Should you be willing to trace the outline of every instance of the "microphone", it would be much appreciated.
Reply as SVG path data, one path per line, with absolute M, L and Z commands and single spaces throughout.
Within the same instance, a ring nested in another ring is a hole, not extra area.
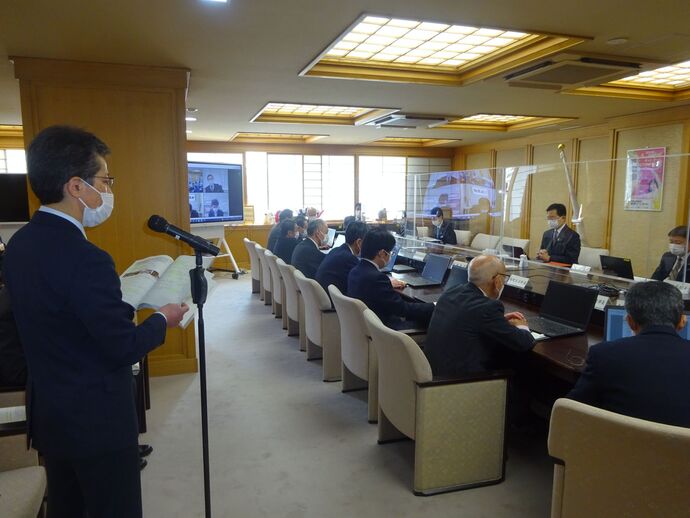
M 170 235 L 176 239 L 180 240 L 186 243 L 196 251 L 215 256 L 219 255 L 220 249 L 205 239 L 174 226 L 168 223 L 166 219 L 158 215 L 152 215 L 148 221 L 148 227 L 155 232 L 165 233 Z

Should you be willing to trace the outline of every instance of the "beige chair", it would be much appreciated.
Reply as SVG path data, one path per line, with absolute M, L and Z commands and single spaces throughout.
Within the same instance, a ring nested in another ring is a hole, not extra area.
M 362 301 L 343 295 L 335 285 L 329 285 L 329 292 L 340 323 L 340 332 L 342 364 L 342 392 L 363 389 L 368 387 L 368 421 L 374 423 L 378 418 L 378 370 L 376 353 L 371 345 L 364 320 L 363 314 L 367 307 Z
M 284 285 L 280 271 L 277 266 L 276 260 L 279 259 L 274 254 L 267 250 L 266 249 L 265 254 L 266 261 L 268 265 L 272 283 L 272 307 L 275 318 L 283 319 L 283 310 L 285 302 L 284 297 Z M 283 328 L 287 328 L 285 324 Z
M 433 381 L 430 365 L 418 345 L 408 336 L 385 326 L 370 309 L 364 311 L 365 321 L 378 357 L 379 379 L 379 417 L 378 421 L 379 443 L 408 438 L 415 440 L 414 494 L 425 495 L 497 483 L 504 479 L 505 465 L 505 419 L 507 380 L 505 373 L 486 374 L 455 380 Z
M 499 252 L 503 254 L 502 246 L 505 245 L 516 247 L 520 247 L 527 253 L 529 247 L 530 241 L 529 239 L 525 239 L 509 237 L 503 237 L 500 241 L 499 248 Z
M 328 296 L 321 286 L 315 280 L 306 278 L 299 270 L 295 270 L 294 277 L 304 301 L 305 317 L 305 326 L 307 341 L 307 360 L 322 358 L 323 376 L 323 381 L 339 381 L 341 377 L 341 359 L 340 328 L 337 315 Z
M 250 268 L 252 280 L 252 293 L 260 293 L 261 281 L 261 270 L 255 245 L 257 244 L 245 237 L 243 241 L 247 249 L 250 261 Z
M 549 455 L 555 458 L 551 518 L 611 518 L 615 517 L 636 518 L 685 518 L 690 516 L 690 429 L 656 423 L 621 415 L 567 399 L 558 399 L 553 407 L 548 442 Z
M 416 227 L 417 237 L 417 238 L 428 237 L 429 237 L 429 228 L 427 227 Z
M 300 334 L 300 330 L 303 326 L 304 319 L 302 315 L 303 313 L 303 304 L 294 276 L 295 267 L 287 264 L 281 259 L 277 257 L 276 264 L 281 274 L 283 280 L 284 294 L 285 298 L 284 315 L 287 320 L 287 330 L 288 336 L 295 336 Z
M 496 249 L 500 238 L 500 236 L 478 233 L 473 239 L 471 244 L 471 248 L 478 250 L 492 249 Z
M 602 255 L 609 255 L 609 250 L 602 248 L 593 248 L 582 246 L 580 252 L 577 264 L 593 267 L 591 268 L 601 268 L 600 257 Z
M 8 428 L 0 429 L 0 516 L 4 518 L 36 518 L 42 505 L 46 487 L 46 476 L 44 468 L 38 465 L 38 456 L 35 450 L 27 450 L 25 428 L 21 426 L 3 425 Z M 1 390 L 0 395 L 0 408 L 23 406 L 25 398 L 24 390 Z
M 259 292 L 259 300 L 264 302 L 265 298 L 264 289 L 265 280 L 263 277 L 263 263 L 262 265 L 264 254 L 264 248 L 256 242 L 255 244 L 256 258 L 258 265 L 260 283 Z
M 471 242 L 471 231 L 467 230 L 453 230 L 456 236 L 457 246 L 469 246 Z
M 257 255 L 262 272 L 261 277 L 261 292 L 264 297 L 260 299 L 264 301 L 264 305 L 272 305 L 272 280 L 268 263 L 265 258 L 265 253 L 267 250 L 260 245 L 256 244 Z

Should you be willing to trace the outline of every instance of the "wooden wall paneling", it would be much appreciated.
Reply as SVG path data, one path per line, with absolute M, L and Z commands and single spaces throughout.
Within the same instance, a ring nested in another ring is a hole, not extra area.
M 115 261 L 116 268 L 120 273 L 135 260 L 146 256 L 165 254 L 174 257 L 191 251 L 180 243 L 149 231 L 146 227 L 147 218 L 154 213 L 162 215 L 182 228 L 189 228 L 186 186 L 185 115 L 185 95 L 189 71 L 180 69 L 89 63 L 31 58 L 14 58 L 16 76 L 19 80 L 25 145 L 43 128 L 56 124 L 68 124 L 82 127 L 98 135 L 111 148 L 112 154 L 107 158 L 110 174 L 114 176 L 115 209 L 111 218 L 101 226 L 87 231 L 88 239 L 109 252 Z M 176 329 L 168 330 L 165 344 L 150 354 L 151 374 L 155 375 L 197 371 L 193 325 L 184 330 Z M 34 197 L 30 202 L 33 209 L 37 209 L 38 203 Z M 145 311 L 139 317 L 139 321 L 147 315 Z
M 577 141 L 577 161 L 574 165 L 577 169 L 577 192 L 578 202 L 583 205 L 583 209 L 586 246 L 597 248 L 606 248 L 609 211 L 609 199 L 612 180 L 611 165 L 609 161 L 609 156 L 611 144 L 608 136 L 584 138 Z

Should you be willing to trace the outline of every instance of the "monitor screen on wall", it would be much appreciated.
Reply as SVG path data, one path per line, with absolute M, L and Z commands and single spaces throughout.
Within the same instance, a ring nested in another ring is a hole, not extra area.
M 240 221 L 244 220 L 243 211 L 243 181 L 242 166 L 238 164 L 225 164 L 194 162 L 188 162 L 188 184 L 191 224 Z
M 0 222 L 27 222 L 29 219 L 29 213 L 27 183 L 27 176 L 24 174 L 0 174 Z

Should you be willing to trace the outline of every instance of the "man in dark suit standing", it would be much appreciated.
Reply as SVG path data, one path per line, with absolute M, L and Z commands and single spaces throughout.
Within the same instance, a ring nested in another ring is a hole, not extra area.
M 213 175 L 209 174 L 207 177 L 207 185 L 204 190 L 205 192 L 210 193 L 224 193 L 222 185 L 216 183 L 215 184 Z
M 544 232 L 540 249 L 536 258 L 546 262 L 555 262 L 569 264 L 575 264 L 578 260 L 581 248 L 581 242 L 579 234 L 566 225 L 566 209 L 564 205 L 559 203 L 555 203 L 547 206 L 547 221 L 550 229 Z
M 343 294 L 347 294 L 347 290 L 348 276 L 350 272 L 359 262 L 359 256 L 361 249 L 362 242 L 368 230 L 366 223 L 359 221 L 350 222 L 345 232 L 345 243 L 337 248 L 331 250 L 326 256 L 319 267 L 316 273 L 315 279 L 324 289 L 328 293 L 328 286 L 331 284 L 335 285 Z
M 589 349 L 586 366 L 577 383 L 567 397 L 623 415 L 676 426 L 690 427 L 690 343 L 676 333 L 688 323 L 683 311 L 684 307 L 681 293 L 671 284 L 660 282 L 647 282 L 633 285 L 625 296 L 626 319 L 635 336 L 623 338 L 594 345 Z
M 314 279 L 317 270 L 326 255 L 319 250 L 328 234 L 328 227 L 322 219 L 317 219 L 310 222 L 307 227 L 307 238 L 299 242 L 295 248 L 291 260 L 291 264 L 303 274 L 307 278 Z
M 438 301 L 429 327 L 425 344 L 425 351 L 435 376 L 456 377 L 460 375 L 514 367 L 515 354 L 531 350 L 535 343 L 523 315 L 519 313 L 504 314 L 504 306 L 499 300 L 507 277 L 505 265 L 497 257 L 480 255 L 470 262 L 468 276 L 470 281 L 464 285 L 459 285 L 444 292 Z
M 369 231 L 365 236 L 362 245 L 360 262 L 349 273 L 348 279 L 347 296 L 361 300 L 379 317 L 386 326 L 395 329 L 408 329 L 422 327 L 426 328 L 434 310 L 434 303 L 408 302 L 404 300 L 401 294 L 394 289 L 389 278 L 380 269 L 384 267 L 390 259 L 392 250 L 395 245 L 395 239 L 391 233 L 384 229 L 377 228 Z
M 183 305 L 168 303 L 138 326 L 133 323 L 134 309 L 122 300 L 119 279 L 110 255 L 88 241 L 83 228 L 98 225 L 108 218 L 114 206 L 112 183 L 104 157 L 109 153 L 108 147 L 94 135 L 76 128 L 55 125 L 40 132 L 30 145 L 27 154 L 28 177 L 32 189 L 42 205 L 28 224 L 16 233 L 8 244 L 4 271 L 16 322 L 28 365 L 27 410 L 29 436 L 33 447 L 43 455 L 48 481 L 48 518 L 81 518 L 87 512 L 90 518 L 113 517 L 138 517 L 142 516 L 137 419 L 132 389 L 132 365 L 164 341 L 167 327 L 177 326 L 187 308 Z
M 293 219 L 293 211 L 289 209 L 285 209 L 279 213 L 279 220 L 277 224 L 272 228 L 269 234 L 266 248 L 268 248 L 271 252 L 275 253 L 275 248 L 279 237 L 280 231 L 280 223 L 288 219 Z
M 442 207 L 434 207 L 431 211 L 432 219 L 432 223 L 434 227 L 434 233 L 433 237 L 441 241 L 445 244 L 456 245 L 457 243 L 457 238 L 451 221 L 444 221 L 444 215 Z
M 669 251 L 663 254 L 658 265 L 651 278 L 655 280 L 662 281 L 667 279 L 675 281 L 686 282 L 690 282 L 690 266 L 687 259 L 688 233 L 688 228 L 684 226 L 679 226 L 674 228 L 668 233 L 669 241 Z

